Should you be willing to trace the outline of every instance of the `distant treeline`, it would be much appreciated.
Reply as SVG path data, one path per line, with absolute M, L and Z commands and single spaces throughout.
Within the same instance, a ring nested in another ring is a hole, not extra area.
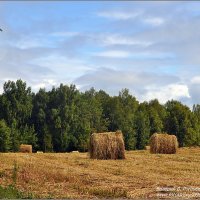
M 129 93 L 128 89 L 124 89 L 120 91 L 118 96 L 111 96 L 102 90 L 96 92 L 94 88 L 84 92 L 80 92 L 73 84 L 69 86 L 61 84 L 58 88 L 53 87 L 51 91 L 47 91 L 41 88 L 37 93 L 33 93 L 30 87 L 27 87 L 26 82 L 18 79 L 16 82 L 8 81 L 4 83 L 3 92 L 0 96 L 0 152 L 17 151 L 20 144 L 32 144 L 34 150 L 41 150 L 45 152 L 63 152 L 76 150 L 83 151 L 87 151 L 90 134 L 94 132 L 100 132 L 121 130 L 124 135 L 126 150 L 143 149 L 147 145 L 151 135 L 156 132 L 166 132 L 177 136 L 180 146 L 200 146 L 200 105 L 194 105 L 192 111 L 185 105 L 178 101 L 170 100 L 165 105 L 161 105 L 157 99 L 147 102 L 139 103 L 136 98 Z

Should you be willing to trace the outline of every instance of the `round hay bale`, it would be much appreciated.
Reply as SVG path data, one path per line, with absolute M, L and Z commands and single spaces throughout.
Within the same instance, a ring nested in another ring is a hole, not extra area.
M 71 151 L 71 153 L 79 153 L 79 151 Z
M 145 146 L 145 150 L 150 150 L 150 146 Z
M 32 153 L 32 145 L 29 145 L 21 144 L 19 150 L 21 153 Z
M 90 149 L 89 147 L 90 158 L 95 159 L 100 159 L 104 160 L 111 159 L 125 159 L 125 147 L 124 142 L 123 135 L 121 131 L 116 131 L 118 132 L 111 132 L 97 133 L 93 133 L 90 138 Z
M 175 135 L 161 134 L 155 133 L 151 136 L 150 141 L 150 153 L 159 154 L 174 154 L 176 153 L 178 148 L 178 144 L 177 137 Z
M 40 154 L 41 153 L 45 153 L 42 151 L 39 151 L 35 152 Z

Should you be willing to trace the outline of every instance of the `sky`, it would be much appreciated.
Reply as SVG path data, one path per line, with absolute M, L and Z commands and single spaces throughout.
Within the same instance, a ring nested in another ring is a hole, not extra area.
M 172 99 L 180 101 L 189 106 L 200 102 L 200 2 L 195 1 L 108 1 L 5 1 L 0 1 L 0 28 L 4 30 L 0 34 L 0 92 L 3 92 L 4 81 L 21 79 L 36 92 L 41 88 L 49 89 L 60 84 L 75 84 L 82 92 L 93 87 L 97 90 L 102 89 L 111 95 L 117 95 L 121 89 L 128 88 L 131 94 L 135 96 L 140 102 L 147 101 L 157 98 L 162 103 Z

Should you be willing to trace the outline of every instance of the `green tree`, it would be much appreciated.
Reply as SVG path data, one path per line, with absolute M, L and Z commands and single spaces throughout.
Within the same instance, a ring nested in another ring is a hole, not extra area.
M 19 150 L 20 142 L 21 144 L 20 138 L 20 134 L 19 130 L 18 130 L 16 125 L 16 121 L 14 120 L 11 126 L 11 151 L 16 152 Z
M 166 111 L 164 107 L 164 106 L 161 105 L 157 99 L 153 99 L 155 100 L 151 100 L 148 105 L 148 109 L 150 125 L 150 135 L 152 135 L 154 133 L 159 132 L 163 132 L 164 130 L 164 124 L 166 116 Z
M 139 104 L 135 97 L 130 94 L 128 89 L 122 89 L 117 96 L 110 96 L 103 90 L 97 91 L 93 88 L 84 92 L 79 92 L 74 85 L 66 85 L 60 84 L 58 88 L 53 87 L 51 91 L 45 91 L 45 89 L 41 89 L 35 94 L 31 92 L 31 88 L 26 86 L 26 82 L 21 80 L 5 82 L 3 94 L 0 97 L 0 139 L 2 151 L 18 151 L 20 144 L 25 143 L 32 144 L 35 150 L 62 152 L 76 150 L 83 151 L 87 151 L 90 135 L 94 132 L 113 131 L 122 130 L 125 142 L 125 146 L 127 150 L 139 149 L 143 149 L 148 142 L 150 136 L 155 132 L 166 132 L 177 135 L 180 146 L 200 146 L 200 105 L 194 105 L 193 111 L 178 101 L 170 100 L 165 105 L 161 105 L 157 99 L 152 100 L 149 102 L 144 102 Z
M 145 147 L 148 143 L 150 135 L 150 125 L 149 116 L 147 110 L 148 106 L 145 101 L 144 103 L 141 103 L 139 107 L 137 112 L 137 116 L 135 121 L 136 125 L 136 136 L 137 140 L 136 147 L 138 149 L 144 149 Z
M 48 126 L 49 121 L 48 117 L 49 113 L 49 106 L 48 108 L 49 100 L 49 96 L 48 92 L 45 91 L 45 89 L 40 89 L 36 95 L 34 95 L 33 100 L 32 123 L 33 121 L 35 131 L 37 135 L 38 141 L 38 149 L 41 150 L 45 152 L 49 152 L 53 151 L 52 138 L 52 136 L 49 130 L 49 124 Z
M 180 147 L 185 146 L 188 144 L 188 137 L 189 135 L 194 133 L 192 129 L 193 129 L 191 121 L 192 119 L 192 114 L 189 108 L 186 106 L 177 101 L 171 100 L 173 101 L 168 101 L 166 104 L 167 116 L 165 124 L 165 129 L 169 134 L 173 134 L 177 136 Z
M 10 136 L 11 132 L 9 127 L 6 124 L 4 120 L 0 120 L 0 152 L 8 152 L 11 148 L 11 140 Z
M 127 89 L 122 89 L 124 90 L 120 91 L 119 95 L 114 97 L 110 99 L 109 103 L 108 116 L 110 124 L 109 125 L 109 130 L 112 131 L 121 130 L 123 133 L 125 142 L 125 146 L 127 150 L 132 150 L 136 148 L 136 140 L 135 119 L 136 113 L 138 106 L 138 102 L 135 97 L 129 94 L 129 90 Z
M 106 118 L 104 118 L 103 111 L 102 103 L 100 97 L 99 93 L 98 93 L 93 89 L 95 88 L 91 88 L 91 89 L 87 91 L 81 96 L 83 101 L 88 102 L 84 105 L 86 106 L 88 111 L 87 116 L 88 121 L 89 119 L 90 124 L 90 128 L 91 132 L 99 132 L 106 131 L 107 129 L 108 123 Z
M 4 87 L 4 91 L 2 97 L 2 106 L 4 115 L 3 116 L 9 126 L 11 126 L 14 121 L 16 122 L 18 128 L 23 128 L 29 121 L 31 116 L 32 108 L 32 98 L 31 89 L 30 87 L 26 88 L 26 83 L 21 80 L 17 80 L 16 82 L 12 81 L 5 82 Z
M 191 122 L 192 124 L 193 130 L 191 130 L 189 135 L 187 137 L 188 144 L 186 145 L 191 146 L 200 146 L 200 104 L 199 106 L 198 104 L 193 106 L 192 115 L 193 113 Z
M 79 99 L 80 95 L 78 90 L 76 89 L 75 85 L 71 85 L 69 86 L 61 84 L 59 88 L 55 89 L 54 87 L 50 93 L 49 110 L 50 110 L 49 121 L 50 132 L 52 133 L 52 140 L 54 151 L 62 151 L 60 152 L 75 150 L 73 149 L 77 149 L 77 142 L 78 140 L 76 131 L 78 126 L 77 121 L 78 118 L 77 113 L 77 106 Z
M 2 95 L 1 98 L 1 110 L 2 108 L 1 116 L 6 122 L 11 129 L 12 150 L 17 151 L 19 147 L 19 144 L 23 142 L 24 136 L 24 130 L 30 129 L 31 130 L 31 124 L 32 102 L 32 97 L 31 88 L 26 86 L 26 82 L 24 82 L 21 80 L 17 80 L 16 82 L 12 81 L 5 82 L 4 86 L 4 90 Z M 33 134 L 33 139 L 34 137 L 34 131 L 29 131 L 26 133 Z

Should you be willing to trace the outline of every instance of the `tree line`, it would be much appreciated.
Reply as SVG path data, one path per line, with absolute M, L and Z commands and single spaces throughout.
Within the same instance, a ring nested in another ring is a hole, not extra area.
M 20 144 L 29 144 L 33 145 L 33 149 L 48 152 L 63 152 L 76 150 L 84 152 L 88 150 L 88 144 L 90 135 L 94 132 L 103 132 L 121 130 L 124 136 L 126 150 L 143 149 L 148 144 L 150 136 L 156 132 L 165 132 L 177 136 L 180 147 L 187 146 L 200 146 L 200 105 L 194 105 L 192 110 L 187 106 L 178 101 L 170 100 L 162 106 L 157 99 L 146 102 L 139 103 L 137 99 L 129 93 L 129 89 L 122 89 L 117 96 L 111 96 L 102 90 L 97 91 L 93 88 L 84 92 L 80 92 L 75 85 L 66 85 L 60 84 L 59 88 L 53 87 L 49 92 L 42 88 L 36 93 L 32 92 L 30 87 L 27 87 L 26 83 L 20 79 L 15 82 L 10 80 L 4 83 L 3 92 L 0 96 L 0 152 L 10 152 L 18 152 Z

